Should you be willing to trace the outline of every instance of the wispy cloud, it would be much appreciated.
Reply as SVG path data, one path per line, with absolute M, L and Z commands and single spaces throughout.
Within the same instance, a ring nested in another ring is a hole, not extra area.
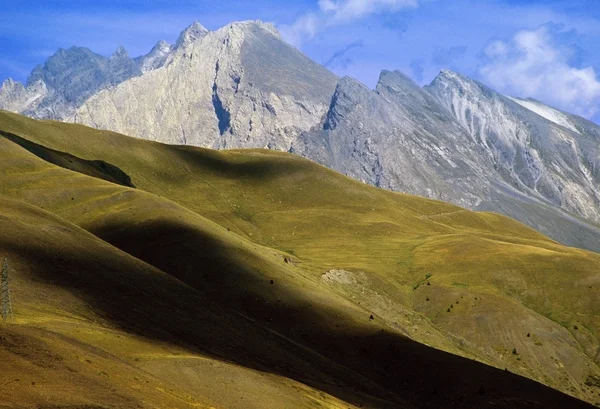
M 292 24 L 281 25 L 279 28 L 285 39 L 292 44 L 299 46 L 304 39 L 309 38 L 309 39 L 331 27 L 347 24 L 367 17 L 371 15 L 387 12 L 396 12 L 402 9 L 418 7 L 420 0 L 318 0 L 316 10 L 302 15 L 295 20 Z
M 331 57 L 327 61 L 323 62 L 324 66 L 331 69 L 339 67 L 345 69 L 354 61 L 346 55 L 353 49 L 365 47 L 362 40 L 358 40 L 351 43 L 341 49 L 335 51 Z
M 328 20 L 334 23 L 347 23 L 359 19 L 368 15 L 385 11 L 397 11 L 403 8 L 418 6 L 418 0 L 319 0 L 318 5 L 320 10 L 327 15 Z
M 484 51 L 486 63 L 479 69 L 483 79 L 491 86 L 501 91 L 523 97 L 533 97 L 560 108 L 588 117 L 598 113 L 600 108 L 600 84 L 593 66 L 581 67 L 574 66 L 571 58 L 576 50 L 560 41 L 560 36 L 566 34 L 561 27 L 548 24 L 533 30 L 523 30 L 516 33 L 510 41 L 496 40 L 488 44 Z

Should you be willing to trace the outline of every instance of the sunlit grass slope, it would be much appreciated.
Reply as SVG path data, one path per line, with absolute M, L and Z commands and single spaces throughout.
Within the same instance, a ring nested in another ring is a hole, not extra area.
M 19 325 L 8 327 L 12 331 L 33 331 L 24 335 L 40 340 L 39 328 L 95 347 L 128 364 L 132 375 L 142 368 L 158 384 L 173 383 L 198 403 L 228 407 L 293 407 L 360 405 L 371 407 L 531 407 L 576 407 L 546 389 L 511 374 L 518 373 L 593 403 L 600 401 L 597 388 L 600 315 L 600 255 L 563 246 L 511 219 L 491 213 L 475 213 L 444 203 L 369 187 L 293 155 L 269 151 L 219 151 L 163 145 L 75 125 L 36 121 L 0 111 L 0 194 L 49 212 L 43 215 L 71 227 L 55 245 L 81 242 L 84 235 L 98 256 L 80 255 L 75 247 L 63 250 L 65 261 L 77 260 L 78 269 L 43 268 L 36 247 L 29 243 L 16 254 L 10 243 L 27 238 L 37 244 L 39 229 L 14 234 L 12 240 L 3 240 L 0 250 L 29 263 L 16 268 L 24 274 L 15 285 L 23 301 L 16 310 Z M 115 259 L 115 272 L 109 282 L 94 272 L 99 256 Z M 51 299 L 29 297 L 28 287 L 40 282 L 52 286 Z M 145 288 L 156 276 L 175 287 L 166 294 Z M 137 399 L 132 384 L 120 383 L 130 399 Z M 463 359 L 427 348 L 421 343 L 469 358 Z M 77 282 L 91 279 L 93 289 L 82 290 Z M 68 272 L 75 282 L 50 278 Z M 56 302 L 63 296 L 77 299 L 79 304 Z M 468 359 L 475 359 L 508 371 L 497 371 Z M 217 379 L 230 389 L 215 390 Z M 74 324 L 90 330 L 75 332 Z M 184 400 L 174 392 L 168 398 Z M 145 291 L 131 300 L 137 289 Z M 123 339 L 106 337 L 113 332 Z

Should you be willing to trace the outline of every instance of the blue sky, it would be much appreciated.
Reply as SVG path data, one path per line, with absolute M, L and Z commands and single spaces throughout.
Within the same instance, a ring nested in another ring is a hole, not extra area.
M 121 44 L 134 56 L 146 53 L 161 38 L 173 43 L 180 31 L 195 19 L 212 31 L 234 20 L 259 19 L 275 23 L 286 39 L 312 58 L 340 75 L 349 75 L 374 88 L 381 69 L 400 69 L 422 85 L 431 81 L 441 68 L 449 68 L 479 80 L 502 92 L 523 97 L 533 97 L 560 108 L 600 121 L 600 1 L 588 0 L 290 0 L 216 1 L 188 0 L 129 1 L 101 0 L 90 2 L 46 0 L 38 1 L 21 0 L 17 2 L 0 2 L 0 79 L 11 77 L 23 81 L 36 64 L 41 63 L 60 47 L 85 46 L 103 55 L 109 55 Z

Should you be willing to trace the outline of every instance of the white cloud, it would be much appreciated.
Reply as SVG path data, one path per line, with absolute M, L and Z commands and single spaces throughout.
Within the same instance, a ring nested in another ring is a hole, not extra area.
M 578 68 L 569 63 L 574 52 L 570 47 L 561 45 L 558 37 L 560 33 L 552 26 L 546 25 L 534 30 L 524 30 L 519 32 L 508 42 L 498 40 L 488 44 L 484 51 L 487 61 L 479 70 L 485 82 L 500 91 L 522 97 L 532 97 L 561 109 L 587 117 L 591 117 L 600 111 L 600 85 L 593 67 Z
M 395 11 L 409 7 L 415 7 L 419 4 L 417 0 L 319 0 L 318 5 L 321 12 L 328 14 L 328 17 L 334 22 L 344 23 L 352 21 L 374 13 L 385 11 Z
M 418 6 L 420 0 L 318 0 L 317 4 L 318 10 L 303 15 L 296 20 L 293 24 L 280 26 L 279 29 L 283 36 L 291 43 L 298 46 L 306 38 L 311 38 L 330 27 L 350 23 L 373 14 L 388 12 L 395 12 L 405 8 L 413 8 Z

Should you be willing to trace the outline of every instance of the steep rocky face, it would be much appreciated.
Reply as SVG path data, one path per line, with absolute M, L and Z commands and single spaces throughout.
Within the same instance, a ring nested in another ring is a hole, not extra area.
M 9 78 L 4 81 L 0 87 L 0 109 L 16 112 L 23 112 L 29 108 L 38 106 L 48 92 L 46 84 L 42 81 L 37 81 L 31 84 L 27 87 L 20 83 Z
M 164 65 L 174 48 L 164 41 L 160 41 L 148 54 L 132 59 L 121 45 L 109 58 L 96 54 L 84 47 L 72 47 L 68 49 L 60 49 L 43 64 L 34 68 L 24 85 L 9 79 L 4 82 L 0 88 L 0 109 L 21 113 L 35 118 L 63 120 L 73 115 L 76 109 L 101 89 L 114 86 L 131 78 L 158 68 Z M 187 33 L 185 37 L 193 37 L 196 33 Z
M 28 77 L 26 85 L 5 82 L 0 90 L 0 109 L 13 110 L 36 118 L 63 119 L 70 114 L 87 99 L 101 88 L 114 85 L 134 76 L 142 74 L 139 67 L 127 54 L 123 47 L 119 47 L 111 57 L 106 58 L 82 47 L 72 47 L 66 50 L 61 48 L 42 65 L 37 66 Z
M 509 98 L 493 91 L 482 84 L 450 71 L 443 71 L 426 89 L 455 117 L 475 142 L 485 149 L 488 155 L 493 161 L 496 170 L 503 179 L 520 191 L 596 222 L 600 220 L 600 138 L 593 132 L 585 132 L 583 125 L 578 129 L 576 120 L 561 112 L 535 101 Z
M 476 207 L 481 201 L 480 197 L 487 196 L 488 183 L 484 177 L 488 167 L 477 157 L 477 145 L 464 135 L 464 130 L 419 87 L 401 73 L 383 71 L 375 93 L 351 78 L 342 78 L 338 84 L 322 129 L 306 133 L 292 146 L 292 151 L 313 159 L 359 180 L 385 188 L 453 202 L 469 207 Z
M 273 27 L 261 22 L 243 22 L 232 24 L 213 32 L 208 32 L 199 25 L 194 25 L 182 33 L 175 49 L 169 56 L 163 67 L 124 82 L 112 89 L 101 91 L 84 103 L 70 120 L 159 141 L 217 148 L 236 147 L 264 147 L 287 150 L 300 133 L 318 124 L 327 110 L 337 79 L 333 74 L 281 40 Z
M 135 61 L 138 65 L 142 74 L 153 70 L 159 68 L 164 65 L 166 61 L 172 50 L 172 46 L 164 40 L 162 40 L 157 43 L 147 55 L 141 56 L 136 58 Z
M 181 32 L 176 41 L 175 48 L 179 48 L 187 46 L 197 40 L 205 36 L 209 31 L 198 22 L 194 21 L 193 23 Z

